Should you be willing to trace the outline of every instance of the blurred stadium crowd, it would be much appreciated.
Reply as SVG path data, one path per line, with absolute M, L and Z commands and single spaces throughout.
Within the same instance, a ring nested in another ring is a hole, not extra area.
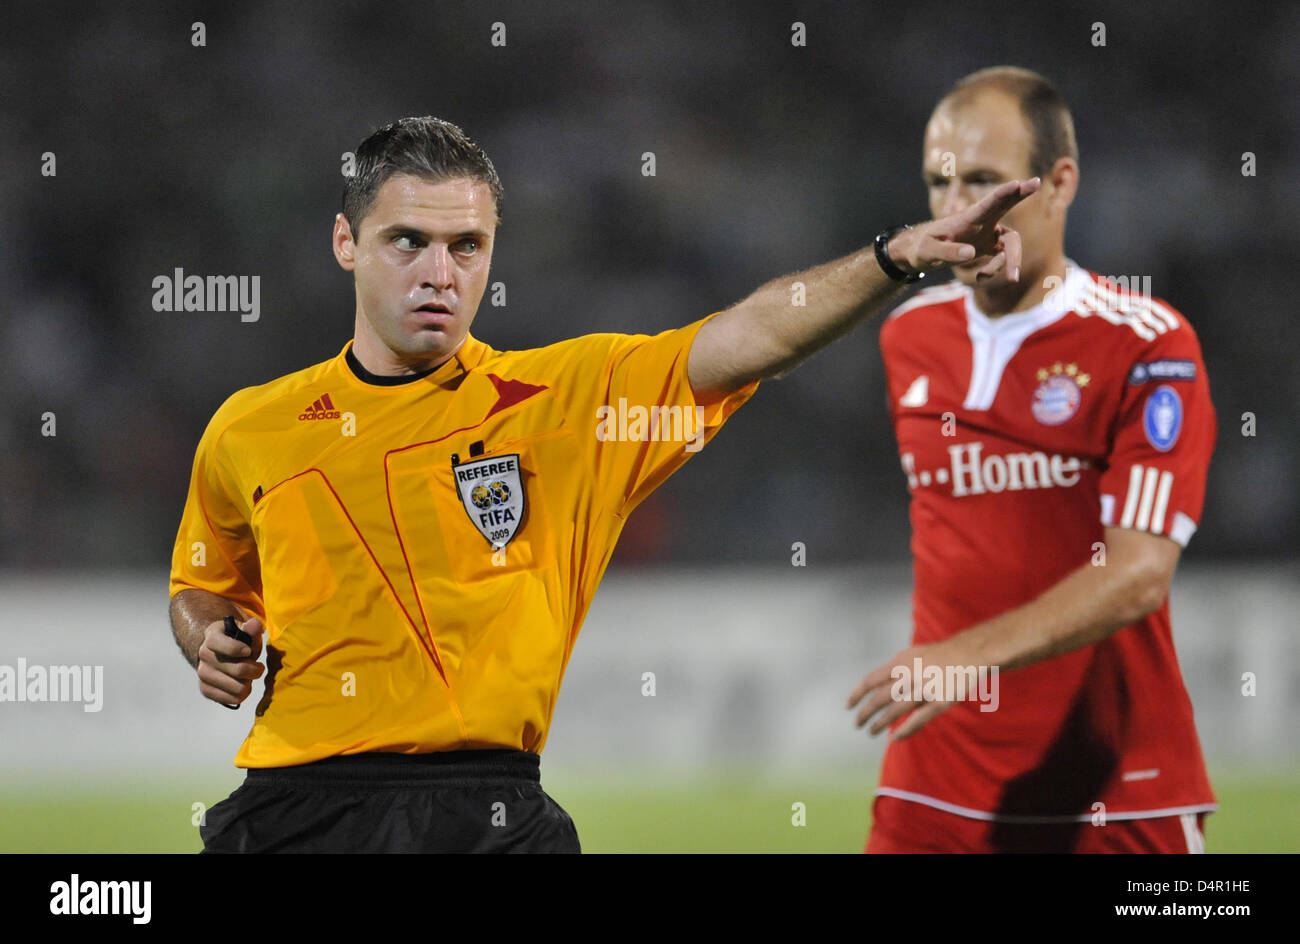
M 0 47 L 0 207 L 0 331 L 9 363 L 0 380 L 0 566 L 22 570 L 167 566 L 199 434 L 227 394 L 336 355 L 352 332 L 351 281 L 334 263 L 328 241 L 341 187 L 342 156 L 374 127 L 406 114 L 435 114 L 459 123 L 493 157 L 506 189 L 492 280 L 506 284 L 507 305 L 481 307 L 473 334 L 500 349 L 530 347 L 593 331 L 660 332 L 726 307 L 766 280 L 865 246 L 883 226 L 926 216 L 919 143 L 931 105 L 961 74 L 1002 61 L 1037 69 L 1055 80 L 1074 108 L 1083 176 L 1066 247 L 1076 262 L 1107 275 L 1150 276 L 1154 292 L 1186 313 L 1201 337 L 1221 426 L 1203 524 L 1189 552 L 1203 558 L 1292 556 L 1300 545 L 1299 331 L 1289 278 L 1300 269 L 1300 113 L 1296 111 L 1300 8 L 1276 4 L 1246 18 L 1226 6 L 1198 1 L 1159 16 L 1135 4 L 1099 2 L 1057 10 L 916 2 L 885 15 L 877 5 L 791 4 L 612 6 L 573 4 L 296 5 L 235 3 L 199 10 L 9 4 Z M 630 521 L 618 562 L 779 562 L 802 540 L 810 562 L 907 558 L 907 496 L 887 415 L 874 323 L 764 390 Z M 155 312 L 151 281 L 180 267 L 190 274 L 260 276 L 261 315 Z M 806 23 L 807 46 L 790 45 L 793 21 Z M 206 46 L 191 45 L 191 22 L 204 19 Z M 506 46 L 490 44 L 495 21 L 505 23 Z M 1256 415 L 1256 436 L 1241 435 L 1244 412 Z M 55 154 L 57 176 L 39 173 L 46 152 Z M 55 414 L 56 436 L 41 435 L 45 413 Z M 656 176 L 642 175 L 644 153 L 655 154 Z M 1242 174 L 1246 151 L 1255 156 L 1254 176 Z

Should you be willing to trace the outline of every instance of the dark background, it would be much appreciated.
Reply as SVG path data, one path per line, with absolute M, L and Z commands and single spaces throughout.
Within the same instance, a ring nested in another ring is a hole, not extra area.
M 1071 211 L 1066 251 L 1081 265 L 1109 275 L 1151 276 L 1153 292 L 1186 313 L 1201 338 L 1221 427 L 1202 524 L 1188 554 L 1204 558 L 1277 557 L 1296 553 L 1300 333 L 1290 287 L 1300 256 L 1299 6 L 1183 3 L 1158 11 L 1133 2 L 1007 6 L 975 2 L 674 4 L 341 2 L 321 4 L 183 3 L 168 7 L 9 4 L 0 15 L 0 339 L 0 565 L 19 570 L 168 566 L 196 443 L 211 414 L 228 394 L 334 356 L 352 334 L 351 278 L 333 262 L 329 236 L 341 189 L 341 157 L 374 128 L 404 115 L 433 114 L 459 123 L 493 157 L 506 191 L 491 280 L 507 283 L 507 307 L 482 306 L 472 332 L 498 349 L 529 347 L 592 331 L 659 332 L 735 303 L 763 281 L 861 248 L 885 225 L 927 216 L 920 166 L 921 135 L 932 104 L 957 77 L 1001 62 L 1042 70 L 1073 105 L 1083 167 L 1081 192 Z M 807 543 L 809 561 L 907 558 L 906 490 L 885 406 L 875 321 L 757 394 L 724 431 L 631 518 L 616 561 L 785 561 L 795 540 Z M 196 275 L 260 275 L 262 318 L 246 325 L 236 313 L 155 313 L 151 280 L 178 267 Z M 642 152 L 657 154 L 657 177 L 640 175 Z M 40 176 L 42 153 L 57 154 L 57 177 Z M 41 437 L 43 412 L 57 413 L 57 437 Z M 792 22 L 806 23 L 807 47 L 790 45 Z M 192 22 L 206 23 L 207 47 L 191 46 Z M 1258 436 L 1241 436 L 1243 412 L 1257 415 Z M 506 47 L 489 44 L 495 21 L 506 23 Z M 1257 176 L 1242 176 L 1245 151 L 1256 154 Z M 1096 22 L 1105 23 L 1106 47 L 1091 44 Z

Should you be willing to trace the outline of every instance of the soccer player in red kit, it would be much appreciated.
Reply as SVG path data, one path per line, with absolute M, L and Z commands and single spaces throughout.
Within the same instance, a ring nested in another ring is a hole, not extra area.
M 1007 180 L 1040 175 L 1043 187 L 1003 219 L 1022 239 L 1021 279 L 955 266 L 956 281 L 924 289 L 893 312 L 880 331 L 889 403 L 911 501 L 914 601 L 912 646 L 864 677 L 848 701 L 873 734 L 892 727 L 874 807 L 867 852 L 1203 852 L 1203 816 L 1216 808 L 1171 636 L 1167 591 L 1180 554 L 1197 528 L 1217 428 L 1200 347 L 1191 325 L 1169 303 L 1075 265 L 1064 253 L 1065 218 L 1080 178 L 1072 121 L 1062 96 L 1037 73 L 1001 66 L 967 76 L 940 101 L 925 132 L 924 173 L 934 216 L 952 213 Z

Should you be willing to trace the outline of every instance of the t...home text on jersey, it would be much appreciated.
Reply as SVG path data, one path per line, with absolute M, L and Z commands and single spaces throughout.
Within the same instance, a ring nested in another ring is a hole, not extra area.
M 933 483 L 941 485 L 951 483 L 953 497 L 1030 489 L 1074 486 L 1080 479 L 1080 470 L 1089 464 L 1075 456 L 1049 455 L 1042 451 L 981 455 L 984 444 L 979 441 L 949 446 L 950 465 L 933 470 L 916 470 L 914 453 L 905 453 L 900 457 L 910 490 Z

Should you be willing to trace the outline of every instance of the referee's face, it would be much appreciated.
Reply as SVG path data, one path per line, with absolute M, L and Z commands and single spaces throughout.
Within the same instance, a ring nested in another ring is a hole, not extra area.
M 353 234 L 341 213 L 336 219 L 333 247 L 340 266 L 354 273 L 357 304 L 354 353 L 371 372 L 397 374 L 428 369 L 449 359 L 464 341 L 486 288 L 495 232 L 496 206 L 488 184 L 464 177 L 434 183 L 401 173 L 384 181 L 373 206 L 358 225 L 359 233 Z

